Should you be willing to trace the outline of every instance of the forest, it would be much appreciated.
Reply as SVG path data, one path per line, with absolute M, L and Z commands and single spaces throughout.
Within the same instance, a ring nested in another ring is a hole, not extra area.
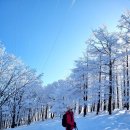
M 110 116 L 115 109 L 124 110 L 122 109 L 129 110 L 130 108 L 130 10 L 121 15 L 115 32 L 111 32 L 105 25 L 96 29 L 92 30 L 92 34 L 90 38 L 86 40 L 86 45 L 85 52 L 83 52 L 83 56 L 75 60 L 75 66 L 72 70 L 70 76 L 65 79 L 67 80 L 59 80 L 51 84 L 44 86 L 44 82 L 42 79 L 43 74 L 37 74 L 37 71 L 24 64 L 20 59 L 11 54 L 6 51 L 5 47 L 1 42 L 0 49 L 0 129 L 13 128 L 22 125 L 31 123 L 35 121 L 43 121 L 49 118 L 61 117 L 66 109 L 66 106 L 69 105 L 73 106 L 73 110 L 76 115 L 80 114 L 85 117 L 89 113 L 93 112 L 97 115 L 101 112 L 107 112 Z

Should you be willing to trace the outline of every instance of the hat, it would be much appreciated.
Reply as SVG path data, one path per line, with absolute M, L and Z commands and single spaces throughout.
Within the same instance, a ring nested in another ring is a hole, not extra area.
M 73 109 L 73 106 L 69 105 L 68 107 L 67 105 L 67 110 Z

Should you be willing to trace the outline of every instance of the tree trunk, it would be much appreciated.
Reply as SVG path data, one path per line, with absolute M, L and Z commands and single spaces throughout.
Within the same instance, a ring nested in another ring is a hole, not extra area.
M 112 65 L 111 60 L 110 58 L 109 69 L 109 95 L 108 108 L 109 115 L 113 114 L 112 113 L 112 105 L 111 107 L 112 103 Z
M 27 121 L 28 125 L 31 123 L 31 108 L 29 108 L 28 119 L 28 123 Z
M 2 129 L 2 107 L 0 107 L 0 130 Z
M 47 104 L 45 111 L 45 119 L 49 118 L 48 117 L 48 106 Z
M 127 64 L 127 67 L 126 65 L 127 71 L 126 69 L 127 73 L 126 72 L 127 76 L 127 104 L 126 107 L 128 111 L 129 109 L 129 101 L 130 103 L 129 98 L 129 75 L 128 66 L 129 68 L 128 59 L 128 53 L 127 56 L 127 62 L 126 60 Z M 127 48 L 126 51 L 127 53 Z
M 97 114 L 96 112 L 97 116 L 100 110 L 100 97 L 101 85 L 100 86 L 101 82 L 101 55 L 100 57 L 100 61 L 99 74 L 99 84 L 98 97 L 97 110 Z
M 87 107 L 88 106 L 84 105 L 84 115 L 83 113 L 84 117 L 85 117 L 87 113 Z
M 11 128 L 15 128 L 16 124 L 15 124 L 16 112 L 16 107 L 14 103 L 13 109 L 12 113 L 13 111 L 12 116 L 12 121 Z

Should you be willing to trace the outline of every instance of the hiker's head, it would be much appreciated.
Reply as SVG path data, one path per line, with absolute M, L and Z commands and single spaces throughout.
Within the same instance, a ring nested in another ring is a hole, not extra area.
M 72 111 L 73 108 L 70 104 L 68 107 L 67 105 L 67 110 L 70 111 Z

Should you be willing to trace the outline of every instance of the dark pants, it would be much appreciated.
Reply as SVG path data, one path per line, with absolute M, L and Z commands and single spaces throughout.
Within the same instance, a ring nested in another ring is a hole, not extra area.
M 71 126 L 69 124 L 66 128 L 66 130 L 72 130 Z

